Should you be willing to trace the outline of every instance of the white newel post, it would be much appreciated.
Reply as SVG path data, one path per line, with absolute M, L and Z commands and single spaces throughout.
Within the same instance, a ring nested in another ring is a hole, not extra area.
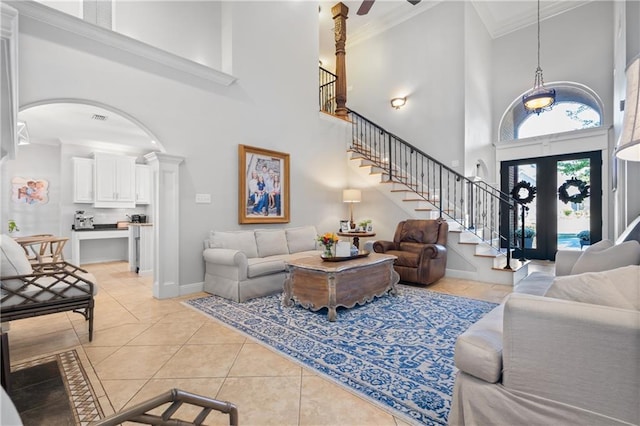
M 151 204 L 154 239 L 153 274 L 154 278 L 153 289 L 154 298 L 163 299 L 175 297 L 180 295 L 179 281 L 179 164 L 183 161 L 183 157 L 176 156 L 155 152 L 144 155 L 147 162 L 151 167 L 153 188 Z

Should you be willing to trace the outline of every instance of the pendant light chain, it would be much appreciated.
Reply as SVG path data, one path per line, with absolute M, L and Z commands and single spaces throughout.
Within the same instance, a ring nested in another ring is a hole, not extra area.
M 544 84 L 543 73 L 540 64 L 541 36 L 540 11 L 540 0 L 537 0 L 537 67 L 535 72 L 533 89 L 532 89 L 523 96 L 522 100 L 526 113 L 534 113 L 539 115 L 542 111 L 550 110 L 555 102 L 556 93 L 554 89 L 545 89 Z
M 540 68 L 540 50 L 541 46 L 540 35 L 540 0 L 538 0 L 537 5 L 537 57 L 537 66 L 539 70 Z

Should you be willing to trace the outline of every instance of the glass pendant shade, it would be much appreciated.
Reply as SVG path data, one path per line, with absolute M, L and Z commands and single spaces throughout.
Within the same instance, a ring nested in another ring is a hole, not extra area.
M 622 132 L 620 139 L 619 145 L 616 150 L 616 157 L 623 160 L 630 161 L 640 161 L 640 57 L 637 57 L 627 69 L 627 83 Z
M 527 111 L 539 114 L 543 111 L 551 109 L 550 107 L 555 103 L 556 94 L 555 89 L 548 89 L 544 87 L 544 83 L 542 79 L 542 70 L 538 67 L 536 71 L 536 76 L 534 84 L 534 88 L 523 96 L 523 101 L 524 107 Z

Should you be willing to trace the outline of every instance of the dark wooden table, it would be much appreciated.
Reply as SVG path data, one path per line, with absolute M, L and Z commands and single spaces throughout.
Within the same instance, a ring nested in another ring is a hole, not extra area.
M 376 234 L 372 232 L 338 232 L 337 235 L 345 237 L 352 237 L 353 239 L 353 245 L 357 248 L 359 249 L 359 238 L 362 237 L 364 238 L 369 237 L 374 237 Z

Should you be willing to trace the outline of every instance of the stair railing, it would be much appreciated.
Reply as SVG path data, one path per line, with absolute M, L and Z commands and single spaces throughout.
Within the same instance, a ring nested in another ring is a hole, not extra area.
M 336 95 L 337 75 L 319 66 L 319 110 L 329 114 L 335 115 L 336 109 Z
M 471 180 L 457 172 L 395 135 L 391 133 L 354 111 L 350 110 L 350 118 L 353 124 L 350 149 L 364 156 L 373 166 L 379 168 L 387 181 L 403 184 L 418 201 L 425 201 L 439 210 L 439 215 L 457 223 L 464 229 L 474 234 L 497 252 L 506 253 L 507 263 L 505 269 L 511 269 L 511 253 L 513 237 L 512 221 L 507 221 L 509 229 L 500 231 L 501 216 L 512 214 L 515 209 L 515 201 L 508 195 L 484 182 Z

